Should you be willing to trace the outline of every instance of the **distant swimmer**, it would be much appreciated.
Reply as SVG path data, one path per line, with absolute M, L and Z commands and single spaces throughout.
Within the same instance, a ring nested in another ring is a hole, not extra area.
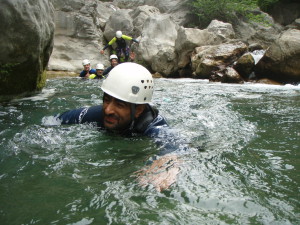
M 115 37 L 109 41 L 109 43 L 99 52 L 102 54 L 104 54 L 105 49 L 112 45 L 112 44 L 116 43 L 117 45 L 116 49 L 116 53 L 118 57 L 119 63 L 122 61 L 120 59 L 122 54 L 126 55 L 125 56 L 125 62 L 129 62 L 128 61 L 130 54 L 130 49 L 126 41 L 132 41 L 136 43 L 139 43 L 139 41 L 129 36 L 122 34 L 122 32 L 121 31 L 117 31 Z
M 96 67 L 96 74 L 91 74 L 89 77 L 89 79 L 101 79 L 105 77 L 103 74 L 104 70 L 104 65 L 102 64 L 97 64 Z
M 82 61 L 83 69 L 80 73 L 79 77 L 86 78 L 90 78 L 88 77 L 92 74 L 96 74 L 96 70 L 95 69 L 91 69 L 90 61 L 87 59 L 85 59 Z

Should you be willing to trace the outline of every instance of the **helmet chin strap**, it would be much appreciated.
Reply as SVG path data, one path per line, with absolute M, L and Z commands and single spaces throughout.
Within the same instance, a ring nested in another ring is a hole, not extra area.
M 129 130 L 133 130 L 135 118 L 136 106 L 135 104 L 131 104 L 130 108 L 131 106 L 131 123 L 129 129 Z

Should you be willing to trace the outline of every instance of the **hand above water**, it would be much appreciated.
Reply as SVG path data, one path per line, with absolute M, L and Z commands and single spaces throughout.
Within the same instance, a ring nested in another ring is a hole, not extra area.
M 176 177 L 180 170 L 179 167 L 179 161 L 176 155 L 167 155 L 155 160 L 154 160 L 152 164 L 136 172 L 136 176 L 138 177 L 139 184 L 144 187 L 149 185 L 153 185 L 156 189 L 158 191 L 162 191 L 168 188 L 174 183 L 176 182 Z

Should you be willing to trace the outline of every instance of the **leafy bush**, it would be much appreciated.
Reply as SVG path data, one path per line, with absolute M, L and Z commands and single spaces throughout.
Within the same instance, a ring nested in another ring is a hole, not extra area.
M 203 28 L 207 27 L 211 21 L 211 20 L 216 19 L 224 22 L 228 22 L 234 24 L 238 21 L 239 17 L 242 17 L 247 20 L 255 22 L 267 24 L 267 22 L 264 18 L 264 15 L 257 13 L 258 6 L 257 1 L 261 1 L 263 3 L 270 1 L 280 1 L 278 0 L 190 0 L 188 3 L 190 6 L 193 14 L 197 16 L 199 20 L 197 25 Z

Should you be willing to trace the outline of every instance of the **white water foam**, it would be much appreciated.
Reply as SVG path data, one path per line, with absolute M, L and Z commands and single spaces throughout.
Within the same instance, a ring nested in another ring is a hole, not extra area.
M 16 99 L 12 101 L 14 102 L 24 101 L 27 100 L 36 101 L 40 101 L 48 99 L 49 97 L 54 95 L 55 93 L 55 89 L 48 89 L 46 88 L 42 90 L 41 93 L 38 94 L 34 96 L 22 98 L 20 99 Z
M 47 126 L 54 126 L 61 125 L 61 121 L 58 117 L 54 116 L 45 116 L 47 117 L 43 117 L 42 120 L 42 125 Z
M 265 50 L 256 50 L 252 52 L 251 53 L 251 54 L 254 59 L 256 65 L 261 58 L 262 58 L 265 53 Z

